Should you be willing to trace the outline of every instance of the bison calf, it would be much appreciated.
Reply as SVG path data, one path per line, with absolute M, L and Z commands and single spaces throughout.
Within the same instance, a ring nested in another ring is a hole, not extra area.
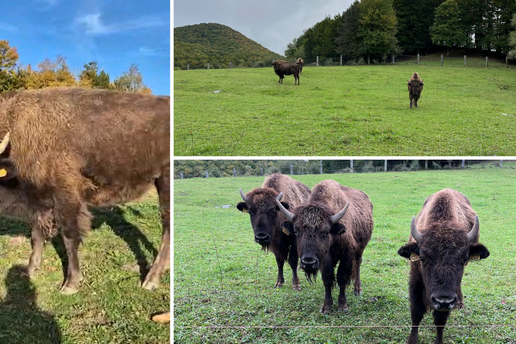
M 299 85 L 299 73 L 302 65 L 298 64 L 291 63 L 281 60 L 277 60 L 272 63 L 275 73 L 279 76 L 279 80 L 278 83 L 282 83 L 285 75 L 294 75 L 295 80 L 295 84 Z
M 418 108 L 417 103 L 419 99 L 424 86 L 423 81 L 419 76 L 417 72 L 414 72 L 410 80 L 406 80 L 408 81 L 408 87 L 410 103 L 410 108 L 414 107 L 413 106 L 413 101 L 416 108 Z
M 281 224 L 285 219 L 279 211 L 275 201 L 280 194 L 284 195 L 282 205 L 287 208 L 299 205 L 307 199 L 310 194 L 310 189 L 302 183 L 282 174 L 276 173 L 266 178 L 261 188 L 256 188 L 245 195 L 240 188 L 240 193 L 244 202 L 238 203 L 237 207 L 240 211 L 249 213 L 255 241 L 262 246 L 262 249 L 272 251 L 275 256 L 278 268 L 278 275 L 275 287 L 281 287 L 284 282 L 283 269 L 284 263 L 287 258 L 291 267 L 293 275 L 293 290 L 301 290 L 297 273 L 298 255 L 296 243 L 296 239 L 293 232 L 282 231 Z
M 399 249 L 398 254 L 410 260 L 410 269 L 409 292 L 412 323 L 412 329 L 408 340 L 408 344 L 414 344 L 418 342 L 418 331 L 419 325 L 428 308 L 433 310 L 434 323 L 436 327 L 436 344 L 443 344 L 443 330 L 452 309 L 463 307 L 463 297 L 461 289 L 461 282 L 465 266 L 469 261 L 487 258 L 490 252 L 484 245 L 478 243 L 479 237 L 479 224 L 478 217 L 472 208 L 468 199 L 460 192 L 450 189 L 444 189 L 430 196 L 425 202 L 417 217 L 412 217 L 410 242 Z
M 297 63 L 300 67 L 300 68 L 299 72 L 301 73 L 303 68 L 304 62 L 302 58 L 298 58 L 296 61 L 296 65 Z
M 355 295 L 361 294 L 360 268 L 362 260 L 362 254 L 371 237 L 373 229 L 373 206 L 366 194 L 361 191 L 341 185 L 334 180 L 325 180 L 314 187 L 308 200 L 303 204 L 295 208 L 292 213 L 278 201 L 275 202 L 287 220 L 282 226 L 296 235 L 301 268 L 304 270 L 309 282 L 314 281 L 318 271 L 320 271 L 325 289 L 325 300 L 319 312 L 326 314 L 330 312 L 333 301 L 331 292 L 335 279 L 335 266 L 340 262 L 337 272 L 337 282 L 340 288 L 338 300 L 338 311 L 347 311 L 348 307 L 345 293 L 345 289 L 350 280 L 355 279 L 354 286 Z

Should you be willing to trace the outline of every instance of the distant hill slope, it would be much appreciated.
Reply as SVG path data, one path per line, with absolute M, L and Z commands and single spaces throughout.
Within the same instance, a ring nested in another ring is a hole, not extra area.
M 214 23 L 204 23 L 174 28 L 174 68 L 186 69 L 187 64 L 190 64 L 190 68 L 206 68 L 206 64 L 210 62 L 210 68 L 228 68 L 230 60 L 233 67 L 242 66 L 249 66 L 252 60 L 254 66 L 270 65 L 273 59 L 284 59 L 285 57 L 275 53 L 227 26 Z

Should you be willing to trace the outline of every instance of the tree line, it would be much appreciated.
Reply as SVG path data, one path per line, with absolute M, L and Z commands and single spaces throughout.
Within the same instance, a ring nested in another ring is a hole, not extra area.
M 70 70 L 66 62 L 66 58 L 62 56 L 58 56 L 54 61 L 48 58 L 38 64 L 37 68 L 33 68 L 30 64 L 24 66 L 18 62 L 19 56 L 16 48 L 10 46 L 8 40 L 0 40 L 0 92 L 19 89 L 38 89 L 48 87 L 66 86 L 71 87 L 96 88 L 117 90 L 135 92 L 150 93 L 153 91 L 143 83 L 143 78 L 137 66 L 133 64 L 130 66 L 128 71 L 111 81 L 109 74 L 105 71 L 99 69 L 98 63 L 94 61 L 86 63 L 79 75 L 74 75 Z
M 366 57 L 369 61 L 371 56 L 386 61 L 389 55 L 420 53 L 426 54 L 446 49 L 449 53 L 452 48 L 466 49 L 481 53 L 495 53 L 516 58 L 516 1 L 512 0 L 356 0 L 348 9 L 332 18 L 328 16 L 288 44 L 285 54 L 289 60 L 301 57 L 305 59 L 326 58 L 336 58 L 341 55 L 354 58 Z

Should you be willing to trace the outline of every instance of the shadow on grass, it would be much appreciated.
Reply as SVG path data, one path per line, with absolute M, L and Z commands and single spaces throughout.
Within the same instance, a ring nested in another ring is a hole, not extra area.
M 29 278 L 25 273 L 26 267 L 20 265 L 16 265 L 9 269 L 5 279 L 5 283 L 7 292 L 5 297 L 0 304 L 0 343 L 20 343 L 59 344 L 62 342 L 61 337 L 61 332 L 57 323 L 53 316 L 49 313 L 42 310 L 37 306 L 36 297 L 36 291 Z

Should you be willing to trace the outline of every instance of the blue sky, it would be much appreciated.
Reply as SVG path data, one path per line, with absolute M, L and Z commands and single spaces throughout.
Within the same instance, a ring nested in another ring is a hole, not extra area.
M 137 64 L 142 74 L 144 83 L 153 90 L 154 94 L 170 95 L 170 2 L 165 0 L 112 0 L 108 1 L 96 0 L 23 0 L 21 1 L 0 1 L 0 39 L 7 39 L 11 47 L 17 47 L 20 57 L 18 62 L 24 65 L 31 64 L 34 68 L 47 57 L 54 61 L 58 55 L 64 56 L 72 72 L 77 75 L 83 69 L 83 65 L 91 61 L 97 61 L 100 70 L 104 69 L 113 80 L 128 70 L 132 63 Z

